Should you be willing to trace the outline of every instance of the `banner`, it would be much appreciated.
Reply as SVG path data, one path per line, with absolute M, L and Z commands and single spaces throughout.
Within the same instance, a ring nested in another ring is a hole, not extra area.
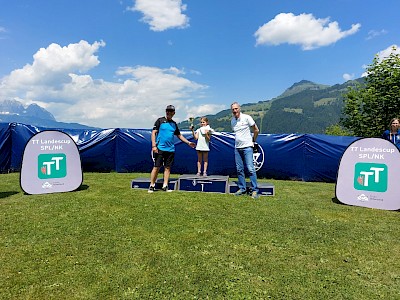
M 350 205 L 381 209 L 390 210 L 400 210 L 400 153 L 398 148 L 389 141 L 379 138 L 364 138 L 356 141 L 349 145 L 345 151 L 340 161 L 336 185 L 336 197 L 340 202 Z
M 293 180 L 327 182 L 336 182 L 340 158 L 349 145 L 360 137 L 334 136 L 318 134 L 259 134 L 257 140 L 260 150 L 254 157 L 258 177 L 282 180 Z M 103 129 L 55 129 L 67 134 L 74 140 L 79 150 L 83 172 L 110 172 L 115 171 L 121 173 L 131 172 L 144 173 L 150 173 L 154 164 L 150 155 L 151 147 L 151 129 L 129 129 L 125 128 Z M 0 173 L 17 172 L 21 171 L 23 152 L 28 141 L 31 137 L 41 131 L 51 130 L 19 123 L 5 124 L 0 123 Z M 237 173 L 234 161 L 234 133 L 217 132 L 211 136 L 210 145 L 208 174 L 235 177 Z M 174 164 L 172 170 L 173 174 L 195 174 L 197 170 L 197 152 L 177 138 L 175 140 L 176 152 Z M 191 132 L 181 130 L 182 135 L 191 141 L 196 142 Z
M 75 143 L 70 136 L 60 131 L 52 130 L 40 132 L 31 137 L 27 143 L 24 150 L 20 178 L 21 187 L 27 194 L 40 194 L 73 191 L 81 186 L 83 178 L 80 157 L 78 149 Z

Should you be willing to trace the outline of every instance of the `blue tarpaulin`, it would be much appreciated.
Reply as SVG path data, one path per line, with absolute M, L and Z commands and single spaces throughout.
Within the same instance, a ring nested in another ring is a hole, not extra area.
M 306 181 L 335 182 L 340 159 L 346 147 L 359 138 L 309 134 L 259 134 L 257 141 L 260 147 L 260 151 L 255 157 L 257 173 L 260 178 L 283 179 L 289 179 Z M 151 152 L 151 129 L 125 129 L 121 128 L 92 130 L 82 129 L 65 129 L 51 128 L 67 133 L 77 144 L 81 158 L 83 171 L 98 172 L 139 172 L 150 173 L 153 164 Z M 48 129 L 17 123 L 0 123 L 0 169 L 1 173 L 20 171 L 22 163 L 22 156 L 26 144 L 31 137 L 38 132 Z M 236 170 L 234 160 L 234 137 L 233 133 L 220 132 L 213 134 L 210 143 L 208 175 L 221 175 L 236 176 Z M 176 156 L 172 172 L 176 174 L 197 174 L 197 156 L 196 151 L 176 138 Z M 190 131 L 180 131 L 189 140 L 195 142 Z

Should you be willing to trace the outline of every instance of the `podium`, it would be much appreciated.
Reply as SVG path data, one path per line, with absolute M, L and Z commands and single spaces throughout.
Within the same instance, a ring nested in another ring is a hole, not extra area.
M 233 181 L 230 181 L 229 176 L 212 175 L 208 176 L 200 176 L 189 174 L 184 174 L 176 178 L 170 178 L 168 186 L 169 190 L 174 191 L 205 192 L 233 194 L 238 190 L 237 182 Z M 262 183 L 258 182 L 259 192 L 259 196 L 275 196 L 275 188 L 273 184 L 269 183 Z M 148 189 L 150 184 L 150 178 L 137 178 L 131 181 L 131 188 L 136 189 Z M 161 190 L 163 183 L 163 178 L 158 178 L 155 186 L 156 190 Z M 248 181 L 247 186 L 248 193 L 250 194 L 251 186 Z
M 201 176 L 186 174 L 179 176 L 178 183 L 178 189 L 185 191 L 208 192 L 223 193 L 227 193 L 228 191 L 229 176 L 221 176 L 215 175 L 205 176 Z
M 150 185 L 150 178 L 137 178 L 131 181 L 131 188 L 136 189 L 148 189 Z M 168 185 L 168 189 L 171 190 L 177 190 L 177 179 L 175 178 L 170 178 Z M 155 184 L 155 189 L 160 191 L 163 185 L 163 178 L 158 178 Z
M 258 182 L 259 195 L 262 196 L 275 196 L 275 188 L 273 184 L 269 183 L 262 183 Z M 237 182 L 230 182 L 229 185 L 229 193 L 233 194 L 234 193 L 239 189 L 237 185 Z M 251 192 L 251 185 L 248 181 L 246 184 L 246 189 L 248 194 L 252 193 Z

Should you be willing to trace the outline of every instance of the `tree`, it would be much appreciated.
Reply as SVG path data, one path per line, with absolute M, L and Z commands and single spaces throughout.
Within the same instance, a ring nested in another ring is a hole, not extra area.
M 387 127 L 391 119 L 400 116 L 400 53 L 398 53 L 396 47 L 392 47 L 390 55 L 382 59 L 378 55 L 373 59 L 373 63 L 367 67 L 367 75 L 365 78 L 365 84 L 358 84 L 349 88 L 348 92 L 344 96 L 343 118 L 341 120 L 342 125 L 356 136 L 371 137 L 375 137 L 380 136 Z
M 352 134 L 347 130 L 343 128 L 343 127 L 338 124 L 334 124 L 330 126 L 329 126 L 325 129 L 325 133 L 326 135 L 341 136 L 349 136 Z

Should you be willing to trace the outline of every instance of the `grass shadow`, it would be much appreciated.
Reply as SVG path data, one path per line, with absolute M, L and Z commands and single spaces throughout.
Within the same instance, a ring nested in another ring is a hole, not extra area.
M 81 191 L 89 189 L 89 186 L 87 185 L 82 185 L 75 190 L 76 191 Z
M 333 203 L 341 205 L 347 205 L 339 201 L 337 197 L 333 197 L 332 200 Z
M 81 186 L 74 190 L 70 191 L 67 192 L 74 192 L 87 190 L 89 187 L 88 185 L 81 185 Z M 24 195 L 31 195 L 31 194 L 24 192 Z M 1 195 L 0 197 L 1 199 Z
M 6 191 L 4 192 L 0 192 L 0 199 L 9 197 L 13 195 L 20 193 L 16 191 Z

